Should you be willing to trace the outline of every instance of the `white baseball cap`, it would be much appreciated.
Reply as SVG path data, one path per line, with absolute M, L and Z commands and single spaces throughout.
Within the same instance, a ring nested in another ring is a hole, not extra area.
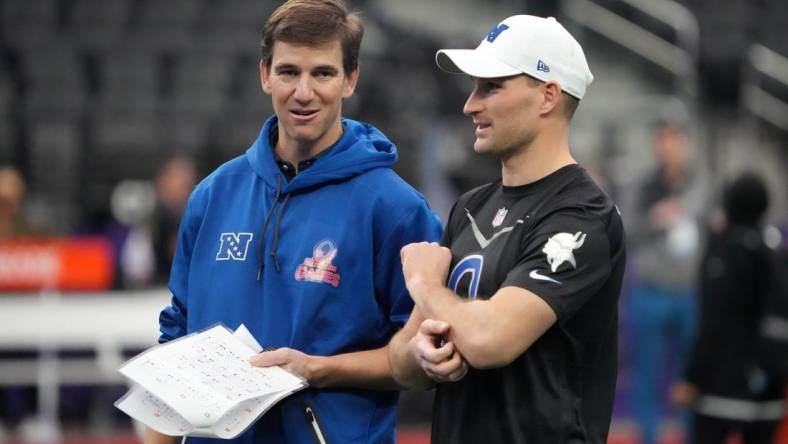
M 543 81 L 555 81 L 559 83 L 563 91 L 578 99 L 582 99 L 588 86 L 593 80 L 593 76 L 589 68 L 582 48 L 567 30 L 552 17 L 546 18 L 528 15 L 515 15 L 505 19 L 487 34 L 476 49 L 442 49 L 437 52 L 436 61 L 439 67 L 445 71 L 455 73 L 465 73 L 473 77 L 486 78 L 506 77 L 523 73 Z

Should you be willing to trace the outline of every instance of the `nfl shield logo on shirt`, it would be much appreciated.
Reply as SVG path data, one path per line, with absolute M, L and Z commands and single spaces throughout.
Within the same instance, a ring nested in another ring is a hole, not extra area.
M 492 222 L 493 229 L 494 228 L 496 228 L 502 224 L 508 212 L 508 209 L 504 207 L 505 208 L 500 208 L 497 212 Z

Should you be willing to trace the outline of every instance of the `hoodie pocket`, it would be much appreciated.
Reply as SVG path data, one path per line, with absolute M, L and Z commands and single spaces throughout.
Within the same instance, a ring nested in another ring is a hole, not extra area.
M 311 403 L 307 401 L 302 402 L 302 408 L 308 425 L 316 444 L 327 444 L 329 443 L 319 418 Z

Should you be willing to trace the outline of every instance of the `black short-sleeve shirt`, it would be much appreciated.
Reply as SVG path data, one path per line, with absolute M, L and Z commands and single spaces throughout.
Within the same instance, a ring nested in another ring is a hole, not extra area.
M 448 286 L 460 295 L 472 299 L 489 299 L 501 287 L 514 286 L 529 290 L 544 300 L 556 313 L 558 322 L 508 366 L 485 370 L 472 369 L 460 382 L 438 384 L 433 417 L 432 443 L 605 443 L 608 432 L 615 388 L 617 361 L 617 303 L 624 271 L 625 254 L 623 229 L 618 209 L 579 165 L 569 165 L 536 182 L 517 187 L 504 187 L 499 181 L 474 189 L 460 198 L 453 208 L 442 242 L 453 251 Z

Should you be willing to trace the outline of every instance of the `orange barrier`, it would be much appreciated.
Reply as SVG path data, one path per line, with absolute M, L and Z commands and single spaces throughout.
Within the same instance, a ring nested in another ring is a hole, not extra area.
M 788 444 L 788 415 L 786 415 L 780 425 L 777 432 L 777 436 L 775 438 L 774 444 Z M 786 381 L 785 394 L 786 394 L 785 399 L 787 406 L 788 404 L 788 381 Z
M 111 287 L 115 272 L 113 247 L 106 239 L 98 237 L 56 238 L 35 238 L 29 237 L 0 240 L 0 291 L 74 290 L 105 290 Z

